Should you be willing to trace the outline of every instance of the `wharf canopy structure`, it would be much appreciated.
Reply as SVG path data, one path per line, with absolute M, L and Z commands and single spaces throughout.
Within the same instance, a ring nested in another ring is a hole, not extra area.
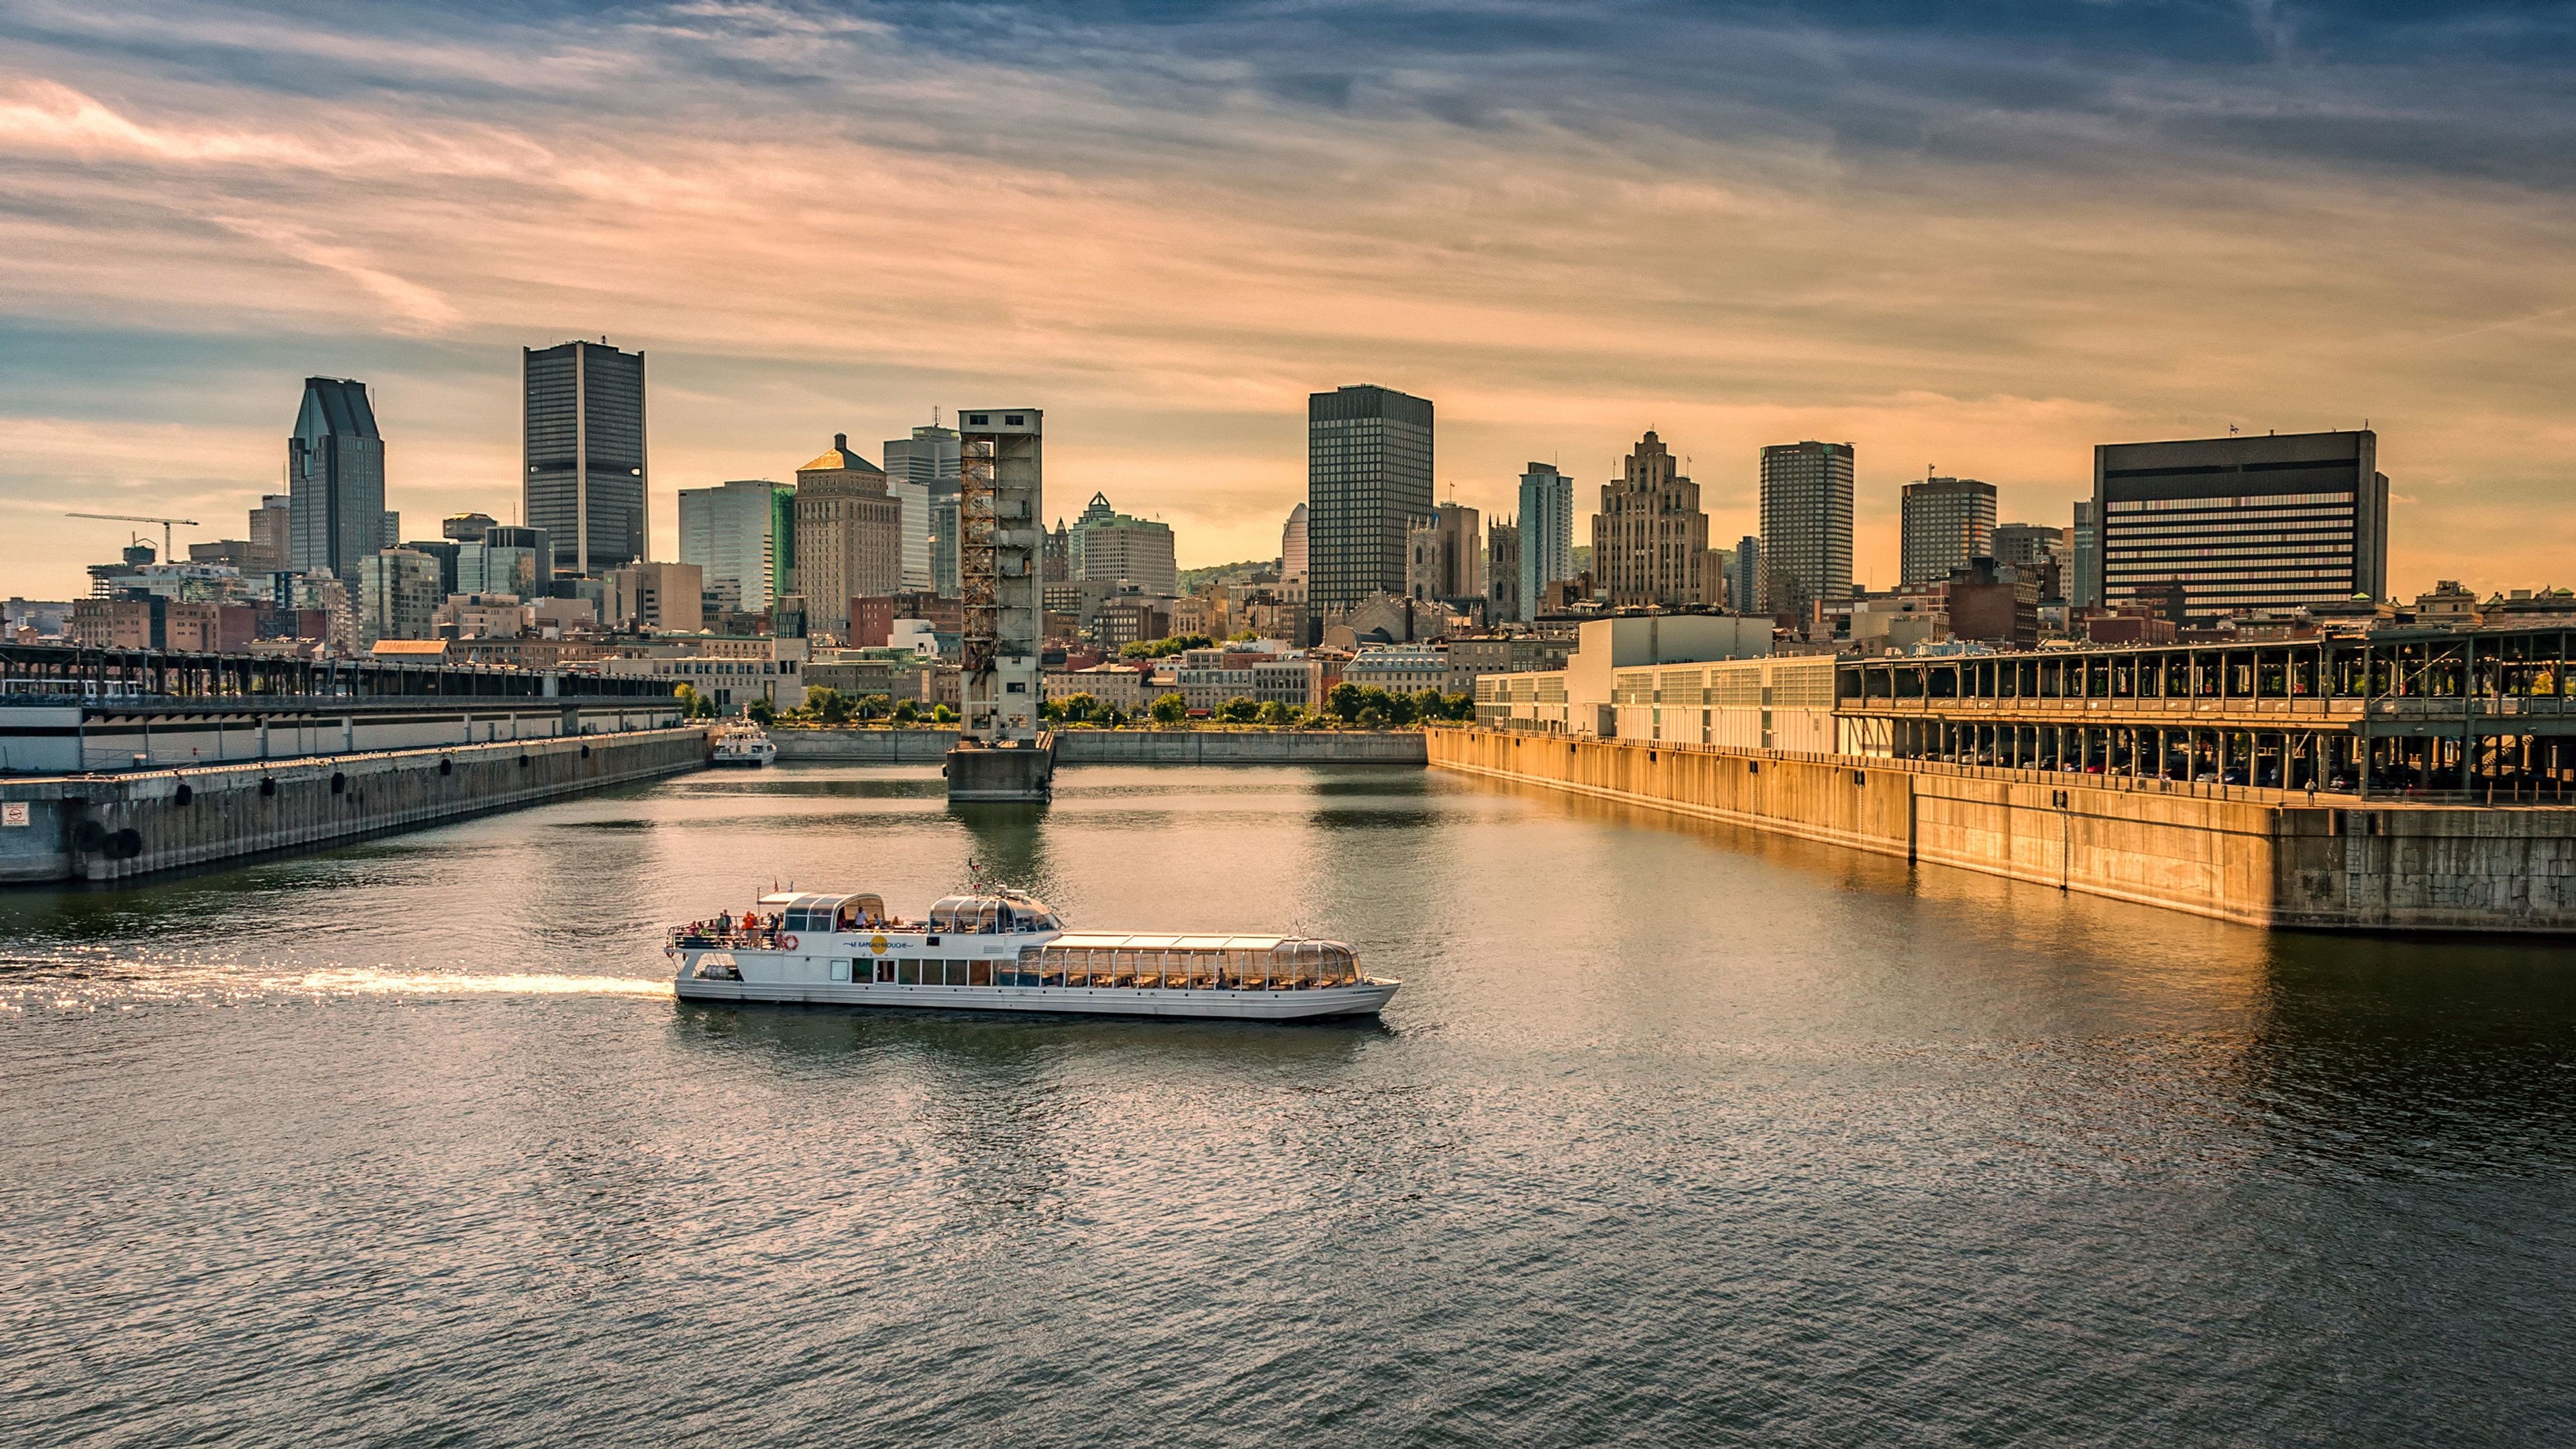
M 2079 567 L 2079 587 L 2099 590 L 2074 602 L 2112 607 L 2179 583 L 2189 618 L 2206 618 L 2249 609 L 2279 609 L 2385 596 L 2388 478 L 2376 470 L 2376 435 L 2365 430 L 2097 446 L 2090 517 L 2098 531 L 2099 573 Z
M 2398 630 L 2294 641 L 1860 660 L 1724 658 L 1712 639 L 1657 649 L 1644 627 L 1659 621 L 1629 618 L 1586 623 L 1581 648 L 1565 671 L 1483 676 L 1477 682 L 1477 723 L 1489 728 L 1688 746 L 1762 748 L 1849 759 L 2044 770 L 2104 777 L 2091 783 L 2184 782 L 2260 790 L 2404 793 L 2408 798 L 2557 801 L 2576 793 L 2576 695 L 2567 682 L 2576 629 Z M 1699 622 L 1681 615 L 1660 620 L 1663 633 Z M 1733 646 L 1738 657 L 1764 652 L 1748 639 Z

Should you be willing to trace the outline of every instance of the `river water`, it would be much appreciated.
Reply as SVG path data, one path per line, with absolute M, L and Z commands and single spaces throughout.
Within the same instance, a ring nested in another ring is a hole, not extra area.
M 933 770 L 809 767 L 675 781 L 172 882 L 0 897 L 0 1443 L 1144 1444 L 2566 1443 L 2576 1439 L 2576 960 L 2560 945 L 2275 935 L 1415 769 L 1069 769 L 1051 808 L 951 810 Z M 907 910 L 959 884 L 970 856 L 1089 927 L 1331 933 L 1405 985 L 1379 1023 L 1276 1027 L 702 1009 L 669 998 L 658 929 L 781 885 L 873 887 Z

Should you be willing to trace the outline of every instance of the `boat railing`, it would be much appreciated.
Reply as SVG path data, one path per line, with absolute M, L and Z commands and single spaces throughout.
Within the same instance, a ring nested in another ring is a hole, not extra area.
M 711 925 L 671 926 L 666 932 L 666 945 L 682 949 L 707 950 L 749 949 L 762 950 L 777 949 L 782 932 L 765 927 L 750 928 L 736 927 L 720 930 Z

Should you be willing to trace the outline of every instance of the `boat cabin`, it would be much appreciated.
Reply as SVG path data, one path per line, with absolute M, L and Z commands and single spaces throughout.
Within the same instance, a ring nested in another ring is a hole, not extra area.
M 948 934 L 986 934 L 1061 930 L 1059 919 L 1045 904 L 1020 892 L 1013 891 L 996 894 L 951 896 L 940 899 L 931 906 L 928 928 L 930 932 Z
M 759 905 L 782 918 L 778 929 L 785 933 L 825 933 L 883 929 L 891 924 L 880 896 L 873 894 L 833 895 L 780 893 L 761 897 Z

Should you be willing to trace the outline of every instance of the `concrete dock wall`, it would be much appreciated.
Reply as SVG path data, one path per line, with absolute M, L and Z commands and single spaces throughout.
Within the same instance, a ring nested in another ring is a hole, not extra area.
M 281 849 L 329 843 L 471 815 L 701 768 L 709 750 L 701 729 L 668 729 L 228 765 L 175 771 L 43 777 L 0 783 L 0 883 L 119 879 Z
M 1759 751 L 1680 750 L 1645 742 L 1601 742 L 1529 733 L 1477 730 L 1427 731 L 1428 763 L 1436 767 L 1523 781 L 1886 854 L 1909 856 L 1912 848 L 1909 778 L 1901 771 L 1827 764 Z
M 1643 741 L 1601 740 L 1471 729 L 1428 731 L 1429 764 L 1949 866 L 2256 925 L 2301 928 L 2576 932 L 2576 808 L 2390 804 L 2358 809 L 2269 800 L 2107 787 L 2099 776 L 1971 769 L 1852 757 L 1836 761 L 1755 750 L 1675 749 Z
M 1335 731 L 1073 730 L 1054 733 L 1056 765 L 1111 764 L 1199 765 L 1383 763 L 1421 765 L 1428 762 L 1422 733 L 1411 731 L 1353 732 Z M 783 760 L 884 764 L 941 762 L 957 740 L 954 729 L 780 729 L 772 732 Z

